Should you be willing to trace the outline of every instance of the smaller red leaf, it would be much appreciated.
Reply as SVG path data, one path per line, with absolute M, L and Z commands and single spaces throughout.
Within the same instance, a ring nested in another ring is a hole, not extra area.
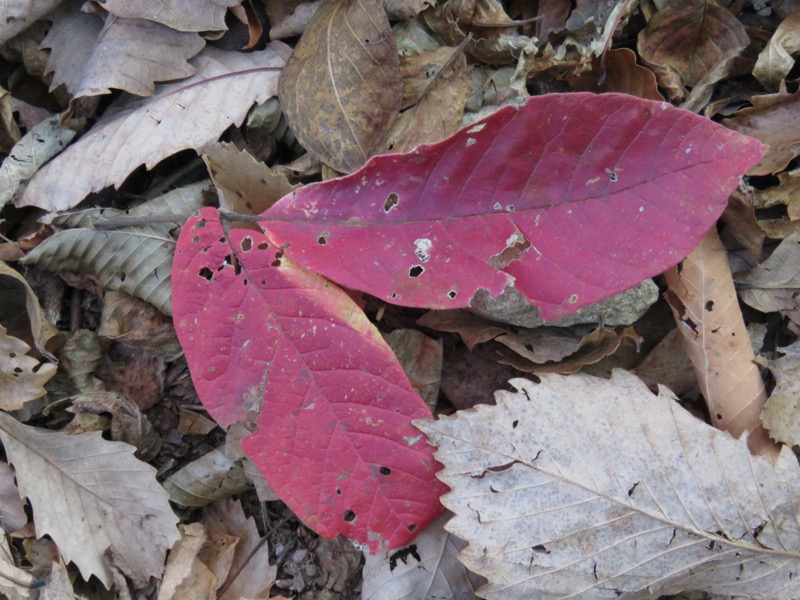
M 368 545 L 374 553 L 383 543 L 391 549 L 406 544 L 442 511 L 438 497 L 448 489 L 436 479 L 433 449 L 411 422 L 414 418 L 430 418 L 430 411 L 412 388 L 391 350 L 352 299 L 335 285 L 289 261 L 261 232 L 237 229 L 225 234 L 216 209 L 205 209 L 186 223 L 178 241 L 173 270 L 173 305 L 176 326 L 199 396 L 213 418 L 225 426 L 237 421 L 256 420 L 259 430 L 241 443 L 278 495 L 310 527 L 327 538 L 341 534 Z
M 686 256 L 718 218 L 741 175 L 765 152 L 761 143 L 670 104 L 621 95 L 572 93 L 533 97 L 522 108 L 508 107 L 434 145 L 423 145 L 408 153 L 377 156 L 350 176 L 304 187 L 280 201 L 263 214 L 266 234 L 300 264 L 341 284 L 401 305 L 434 308 L 465 308 L 480 288 L 495 296 L 512 284 L 539 307 L 544 318 L 551 320 L 629 288 L 669 268 Z

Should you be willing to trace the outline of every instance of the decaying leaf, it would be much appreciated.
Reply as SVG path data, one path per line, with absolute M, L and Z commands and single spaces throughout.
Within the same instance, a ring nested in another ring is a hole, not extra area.
M 129 0 L 103 0 L 102 5 L 105 10 L 119 17 L 150 19 L 156 21 L 179 31 L 217 31 L 226 29 L 224 20 L 228 8 L 240 4 L 242 0 L 139 0 L 134 2 Z
M 767 90 L 773 91 L 778 89 L 780 82 L 787 76 L 794 65 L 795 61 L 792 55 L 800 51 L 800 12 L 795 12 L 784 19 L 778 26 L 768 44 L 759 55 L 756 64 L 753 69 L 753 76 L 757 78 Z
M 44 396 L 46 392 L 44 385 L 55 375 L 57 368 L 55 364 L 40 361 L 28 355 L 30 348 L 26 343 L 19 339 L 6 333 L 6 329 L 0 324 L 0 409 L 8 411 L 19 409 L 26 403 L 37 398 Z
M 44 15 L 57 6 L 61 0 L 0 0 L 0 13 L 3 17 L 0 21 L 0 43 L 4 43 L 31 25 Z
M 182 354 L 172 321 L 152 304 L 123 292 L 110 290 L 104 294 L 103 310 L 100 317 L 100 323 L 97 331 L 98 335 L 107 339 L 121 342 L 130 347 L 143 349 L 155 356 L 171 360 Z
M 72 436 L 26 426 L 4 413 L 0 413 L 0 436 L 9 460 L 14 466 L 21 495 L 28 498 L 32 506 L 38 536 L 48 534 L 55 541 L 66 560 L 77 564 L 85 581 L 94 574 L 107 588 L 111 583 L 111 575 L 103 560 L 104 551 L 111 548 L 124 558 L 133 573 L 145 580 L 162 575 L 167 551 L 178 538 L 177 519 L 169 506 L 167 494 L 155 479 L 156 469 L 133 458 L 134 448 L 124 443 L 104 441 L 98 432 Z
M 387 343 L 397 357 L 413 387 L 431 409 L 435 410 L 438 398 L 441 378 L 442 364 L 442 340 L 435 340 L 416 330 L 410 329 L 397 329 L 385 336 Z
M 800 343 L 796 343 L 779 349 L 783 356 L 773 360 L 765 361 L 775 377 L 777 385 L 767 401 L 760 419 L 772 438 L 789 445 L 790 447 L 800 445 Z
M 715 229 L 711 229 L 697 247 L 679 266 L 668 271 L 665 275 L 669 287 L 667 299 L 679 328 L 684 337 L 685 348 L 694 366 L 697 379 L 709 410 L 711 423 L 737 438 L 747 431 L 752 432 L 749 441 L 754 452 L 761 454 L 775 449 L 760 425 L 760 413 L 768 397 L 759 372 L 739 305 L 725 250 Z
M 351 172 L 362 166 L 367 159 L 375 153 L 400 109 L 402 86 L 397 49 L 386 15 L 378 0 L 324 0 L 312 19 L 282 72 L 279 87 L 281 105 L 293 130 L 303 146 L 325 163 L 341 172 Z
M 362 600 L 381 600 L 391 598 L 395 600 L 443 599 L 472 600 L 476 598 L 474 591 L 487 581 L 483 578 L 469 572 L 457 559 L 458 552 L 466 546 L 466 542 L 447 532 L 443 526 L 452 515 L 445 513 L 427 527 L 409 546 L 393 551 L 383 550 L 375 555 L 365 554 L 362 590 Z
M 760 158 L 764 149 L 752 139 L 738 136 L 702 117 L 659 103 L 623 95 L 574 93 L 537 96 L 520 108 L 508 106 L 435 145 L 424 146 L 408 154 L 378 156 L 353 175 L 305 187 L 282 199 L 263 215 L 261 223 L 272 243 L 285 249 L 292 260 L 347 287 L 364 291 L 396 304 L 433 308 L 467 307 L 480 288 L 495 297 L 512 284 L 539 307 L 543 318 L 551 320 L 631 287 L 678 262 L 691 249 L 720 214 L 744 170 Z
M 119 186 L 134 169 L 141 165 L 151 168 L 165 158 L 185 149 L 199 149 L 216 139 L 229 125 L 240 124 L 253 104 L 262 102 L 276 94 L 278 76 L 289 47 L 274 41 L 265 50 L 249 53 L 228 52 L 208 47 L 191 61 L 197 71 L 192 77 L 173 83 L 158 85 L 154 95 L 147 99 L 123 100 L 111 109 L 78 141 L 37 172 L 17 202 L 17 206 L 36 206 L 49 210 L 64 210 L 74 207 L 88 194 L 112 185 Z
M 0 321 L 6 328 L 8 334 L 20 339 L 30 346 L 35 347 L 38 352 L 45 356 L 51 356 L 47 349 L 48 343 L 58 332 L 54 325 L 48 321 L 40 304 L 37 295 L 23 276 L 4 262 L 0 260 Z
M 170 495 L 170 500 L 182 506 L 205 506 L 218 500 L 222 500 L 251 489 L 252 485 L 240 462 L 232 460 L 223 452 L 215 449 L 196 460 L 191 462 L 164 481 L 164 487 Z
M 189 214 L 203 205 L 206 181 L 175 190 L 128 211 L 109 209 L 91 209 L 54 216 L 46 220 L 56 225 L 73 227 L 61 231 L 46 240 L 31 251 L 22 262 L 26 264 L 36 264 L 52 271 L 88 273 L 94 275 L 105 288 L 123 291 L 150 303 L 167 315 L 171 314 L 171 270 L 175 241 L 170 231 Z M 94 229 L 94 222 L 122 216 L 140 217 L 175 214 L 176 223 L 147 223 L 142 225 L 120 226 L 113 229 Z
M 438 498 L 443 489 L 435 478 L 436 464 L 410 420 L 431 413 L 412 388 L 396 359 L 366 316 L 347 294 L 322 278 L 295 265 L 261 233 L 248 230 L 224 231 L 216 210 L 206 208 L 183 228 L 176 252 L 173 274 L 176 328 L 190 366 L 197 393 L 212 417 L 224 427 L 238 421 L 258 419 L 259 431 L 242 441 L 242 446 L 283 501 L 310 527 L 327 538 L 341 533 L 377 551 L 384 542 L 390 548 L 404 545 L 441 512 Z
M 615 370 L 611 381 L 584 375 L 541 375 L 539 384 L 518 378 L 511 381 L 517 392 L 496 391 L 497 406 L 479 406 L 451 417 L 415 422 L 438 448 L 436 457 L 446 465 L 439 477 L 453 489 L 441 499 L 455 515 L 446 525 L 447 530 L 470 543 L 458 557 L 469 569 L 488 577 L 489 583 L 477 592 L 486 599 L 567 598 L 645 598 L 694 591 L 777 600 L 795 598 L 800 592 L 800 525 L 795 517 L 800 486 L 800 468 L 794 455 L 785 448 L 774 465 L 764 457 L 752 457 L 746 443 L 701 422 L 682 409 L 667 389 L 654 396 L 641 381 L 625 371 Z
M 595 58 L 592 62 L 591 70 L 577 76 L 573 75 L 566 78 L 574 90 L 598 93 L 624 93 L 647 99 L 658 100 L 663 100 L 663 96 L 659 93 L 655 76 L 652 71 L 638 65 L 636 61 L 636 55 L 632 50 L 625 48 L 609 50 L 601 59 Z

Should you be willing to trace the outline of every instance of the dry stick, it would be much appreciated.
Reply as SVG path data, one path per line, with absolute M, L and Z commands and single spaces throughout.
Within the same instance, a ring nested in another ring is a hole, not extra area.
M 121 216 L 98 220 L 93 223 L 93 229 L 98 230 L 112 230 L 116 229 L 154 224 L 170 223 L 181 224 L 185 223 L 192 214 L 181 214 L 161 215 L 153 214 L 155 215 L 131 216 Z M 258 222 L 266 219 L 261 215 L 252 215 L 242 214 L 224 211 L 219 211 L 220 218 L 224 221 L 239 221 Z

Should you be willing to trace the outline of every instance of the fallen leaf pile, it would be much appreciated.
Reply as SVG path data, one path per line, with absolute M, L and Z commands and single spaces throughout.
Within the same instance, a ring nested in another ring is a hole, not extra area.
M 800 445 L 800 204 L 797 56 L 800 52 L 800 3 L 790 0 L 586 0 L 533 3 L 520 0 L 3 0 L 0 28 L 0 444 L 0 594 L 9 598 L 296 598 L 383 599 L 744 597 L 786 600 L 800 596 L 800 468 L 791 450 Z

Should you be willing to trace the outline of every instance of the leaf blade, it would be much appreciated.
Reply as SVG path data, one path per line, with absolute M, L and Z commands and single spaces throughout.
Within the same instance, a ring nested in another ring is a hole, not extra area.
M 393 303 L 430 308 L 464 308 L 480 287 L 495 296 L 512 283 L 539 307 L 548 321 L 635 285 L 677 263 L 691 249 L 720 214 L 740 175 L 764 153 L 757 141 L 737 135 L 694 114 L 660 103 L 613 94 L 595 95 L 578 93 L 534 97 L 522 108 L 507 107 L 435 145 L 423 146 L 408 154 L 376 156 L 364 168 L 350 176 L 303 188 L 265 212 L 262 224 L 276 244 L 291 244 L 286 251 L 296 262 L 347 287 L 362 290 Z

